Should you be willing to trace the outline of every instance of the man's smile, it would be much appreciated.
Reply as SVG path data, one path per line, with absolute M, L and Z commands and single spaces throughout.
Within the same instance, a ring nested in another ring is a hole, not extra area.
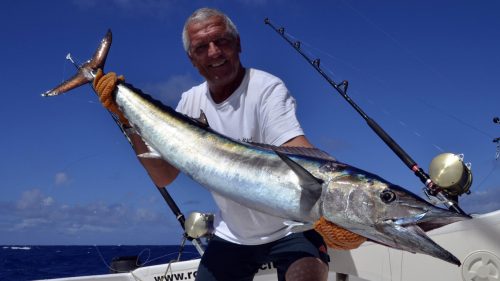
M 226 61 L 228 60 L 224 59 L 222 60 L 221 60 L 211 64 L 210 67 L 214 68 L 219 67 L 226 63 Z

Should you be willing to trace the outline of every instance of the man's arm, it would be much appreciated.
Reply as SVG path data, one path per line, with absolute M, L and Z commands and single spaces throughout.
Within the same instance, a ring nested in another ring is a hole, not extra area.
M 308 140 L 304 135 L 299 135 L 289 140 L 283 144 L 282 145 L 282 146 L 301 147 L 313 148 L 314 147 Z
M 166 161 L 160 158 L 150 158 L 138 157 L 141 164 L 142 164 L 157 187 L 164 187 L 168 185 L 175 180 L 179 173 L 179 170 Z M 142 137 L 135 132 L 131 133 L 127 133 L 133 145 L 136 155 L 138 155 L 149 152 L 147 145 L 143 141 Z

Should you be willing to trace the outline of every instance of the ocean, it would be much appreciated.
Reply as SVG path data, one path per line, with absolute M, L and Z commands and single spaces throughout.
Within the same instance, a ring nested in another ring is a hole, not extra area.
M 172 260 L 177 259 L 180 247 L 179 245 L 156 246 L 51 246 L 17 246 L 7 245 L 0 248 L 0 280 L 5 281 L 16 281 L 31 280 L 103 274 L 110 273 L 110 266 L 113 258 L 120 257 L 138 257 L 139 264 L 144 265 L 153 265 L 167 263 Z M 183 250 L 181 260 L 185 260 L 200 257 L 193 245 L 186 245 Z

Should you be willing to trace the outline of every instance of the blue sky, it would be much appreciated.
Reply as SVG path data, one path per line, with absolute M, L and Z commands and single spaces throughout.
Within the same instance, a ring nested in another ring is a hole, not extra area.
M 2 167 L 0 171 L 0 244 L 177 244 L 181 239 L 180 227 L 160 195 L 136 159 L 128 144 L 88 87 L 82 87 L 60 97 L 43 98 L 39 95 L 71 76 L 75 68 L 64 59 L 69 51 L 80 63 L 90 57 L 108 28 L 112 28 L 114 39 L 105 70 L 125 74 L 126 80 L 171 106 L 175 106 L 181 92 L 202 81 L 183 51 L 180 34 L 184 21 L 196 8 L 207 6 L 219 8 L 231 16 L 239 29 L 243 46 L 242 61 L 245 66 L 263 69 L 283 79 L 298 102 L 298 115 L 308 137 L 314 144 L 342 161 L 377 174 L 423 196 L 421 183 L 369 128 L 361 117 L 282 39 L 262 22 L 268 16 L 276 26 L 284 26 L 290 35 L 302 41 L 304 50 L 312 57 L 320 57 L 322 66 L 335 81 L 350 80 L 349 95 L 370 116 L 376 120 L 426 171 L 434 156 L 444 152 L 464 153 L 466 162 L 471 162 L 474 179 L 472 194 L 461 198 L 461 207 L 468 212 L 482 213 L 500 209 L 500 170 L 493 138 L 500 136 L 500 126 L 493 124 L 492 118 L 500 115 L 500 2 L 491 0 L 477 1 L 277 1 L 255 0 L 215 1 L 133 1 L 129 0 L 19 1 L 2 1 L 0 14 L 2 101 L 0 105 L 0 118 Z M 215 208 L 208 192 L 182 175 L 168 190 L 186 215 L 192 211 L 211 211 Z

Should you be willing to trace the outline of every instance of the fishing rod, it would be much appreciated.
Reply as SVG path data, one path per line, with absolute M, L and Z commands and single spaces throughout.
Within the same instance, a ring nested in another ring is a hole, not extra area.
M 493 142 L 497 144 L 496 158 L 497 160 L 500 156 L 500 137 L 498 137 L 493 139 Z M 494 117 L 493 119 L 493 123 L 498 124 L 500 124 L 500 118 L 498 117 Z
M 185 221 L 185 217 L 174 200 L 166 189 L 166 187 L 162 187 L 155 184 L 156 187 L 173 213 L 180 224 L 184 232 L 184 239 L 182 243 L 181 248 L 178 259 L 179 259 L 184 243 L 185 239 L 190 240 L 197 250 L 201 257 L 203 255 L 204 251 L 199 238 L 192 238 L 188 236 L 186 232 Z M 110 115 L 133 149 L 134 145 L 131 139 L 131 134 L 138 134 L 132 127 L 124 125 L 115 114 L 108 110 L 107 110 Z M 80 69 L 80 65 L 75 62 L 70 53 L 67 53 L 66 59 L 70 61 L 77 69 Z M 97 95 L 97 92 L 93 92 Z
M 447 207 L 448 209 L 464 215 L 467 215 L 458 205 L 454 200 L 449 199 L 443 191 L 442 188 L 435 184 L 430 177 L 392 138 L 388 133 L 384 131 L 380 125 L 371 118 L 347 95 L 348 83 L 347 79 L 338 84 L 326 74 L 320 67 L 320 59 L 310 59 L 301 49 L 301 42 L 292 40 L 285 34 L 285 30 L 283 27 L 277 28 L 272 24 L 269 18 L 265 18 L 264 23 L 269 26 L 274 30 L 294 48 L 303 58 L 307 60 L 312 67 L 342 96 L 367 123 L 368 125 L 384 142 L 404 163 L 421 181 L 425 186 L 427 193 L 435 197 Z

